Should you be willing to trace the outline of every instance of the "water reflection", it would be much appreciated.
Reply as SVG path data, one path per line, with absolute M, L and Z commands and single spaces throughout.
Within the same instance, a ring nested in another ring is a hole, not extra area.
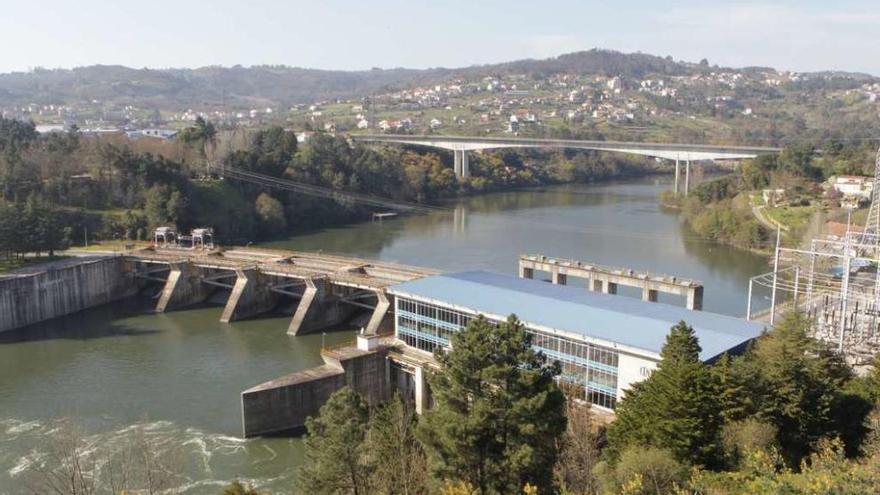
M 161 438 L 184 445 L 188 454 L 186 493 L 217 493 L 219 485 L 237 476 L 253 481 L 263 490 L 290 492 L 295 469 L 302 459 L 301 442 L 296 439 L 238 440 L 241 427 L 239 395 L 242 390 L 280 375 L 320 364 L 321 334 L 291 337 L 285 333 L 290 317 L 276 314 L 226 325 L 219 322 L 221 307 L 211 305 L 154 315 L 149 298 L 85 311 L 71 317 L 0 336 L 0 494 L 19 486 L 37 438 L 52 430 L 52 418 L 65 414 L 84 419 L 94 438 L 105 442 L 127 434 L 128 428 L 152 428 Z M 656 198 L 669 181 L 653 178 L 622 183 L 552 187 L 465 198 L 449 204 L 449 211 L 322 230 L 270 244 L 300 250 L 335 252 L 450 270 L 478 268 L 516 274 L 518 254 L 539 253 L 698 279 L 705 284 L 705 309 L 739 316 L 744 313 L 748 277 L 767 270 L 763 257 L 699 240 L 682 224 L 677 214 L 659 209 Z M 354 329 L 326 334 L 329 345 L 352 337 Z
M 450 204 L 450 212 L 415 216 L 404 216 L 388 221 L 327 230 L 272 243 L 273 246 L 310 250 L 323 250 L 449 270 L 484 269 L 515 274 L 518 254 L 538 253 L 697 279 L 706 285 L 705 306 L 707 310 L 736 315 L 742 315 L 748 278 L 764 269 L 762 257 L 749 252 L 721 246 L 699 238 L 683 225 L 677 212 L 665 211 L 658 206 L 658 195 L 670 186 L 666 178 L 650 178 L 634 181 L 597 185 L 575 185 L 540 188 L 465 198 Z

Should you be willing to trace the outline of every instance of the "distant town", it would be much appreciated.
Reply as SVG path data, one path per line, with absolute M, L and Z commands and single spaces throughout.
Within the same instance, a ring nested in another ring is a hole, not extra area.
M 760 122 L 780 117 L 795 119 L 795 125 L 814 127 L 811 115 L 823 104 L 844 112 L 867 111 L 877 115 L 880 80 L 866 75 L 839 73 L 801 73 L 763 68 L 734 69 L 711 66 L 706 63 L 675 63 L 675 71 L 625 70 L 615 75 L 613 63 L 594 73 L 556 71 L 497 69 L 493 67 L 471 69 L 468 77 L 425 76 L 430 84 L 402 83 L 401 89 L 287 104 L 262 96 L 249 98 L 267 103 L 245 107 L 242 96 L 229 103 L 177 106 L 172 103 L 142 103 L 146 97 L 112 94 L 108 99 L 70 100 L 60 103 L 10 103 L 23 97 L 0 97 L 0 116 L 35 121 L 39 132 L 53 132 L 76 125 L 83 134 L 127 133 L 131 137 L 171 138 L 176 131 L 191 124 L 200 117 L 222 126 L 245 127 L 280 125 L 297 130 L 303 140 L 315 131 L 353 132 L 546 135 L 563 134 L 611 135 L 624 131 L 659 141 L 673 132 L 696 134 L 706 141 L 716 137 L 729 141 L 745 140 L 733 134 L 736 127 L 758 127 Z M 752 136 L 752 140 L 778 141 L 785 136 L 761 135 Z M 611 53 L 618 58 L 632 56 Z

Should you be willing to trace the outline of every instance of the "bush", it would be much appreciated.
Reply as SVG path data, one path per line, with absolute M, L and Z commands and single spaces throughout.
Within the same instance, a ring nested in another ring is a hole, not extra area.
M 722 432 L 722 440 L 726 458 L 730 467 L 735 469 L 741 466 L 747 454 L 756 451 L 770 451 L 777 448 L 777 428 L 771 424 L 752 418 L 729 423 L 724 426 Z
M 600 480 L 604 493 L 626 493 L 635 495 L 644 494 L 663 494 L 672 493 L 680 487 L 684 487 L 689 478 L 690 468 L 676 460 L 669 450 L 633 445 L 625 450 L 621 455 L 619 461 L 613 466 L 603 462 L 596 467 L 596 473 Z

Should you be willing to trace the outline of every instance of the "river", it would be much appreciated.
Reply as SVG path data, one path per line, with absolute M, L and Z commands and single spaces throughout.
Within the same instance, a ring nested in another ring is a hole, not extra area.
M 108 446 L 139 436 L 152 438 L 179 461 L 185 477 L 177 484 L 184 494 L 215 494 L 232 479 L 242 479 L 270 492 L 291 493 L 296 469 L 303 459 L 301 440 L 280 438 L 240 440 L 240 391 L 274 377 L 319 364 L 320 335 L 289 337 L 284 333 L 290 318 L 279 315 L 228 324 L 218 323 L 222 307 L 207 306 L 163 314 L 149 313 L 149 301 L 135 301 L 104 307 L 19 331 L 0 334 L 0 493 L 26 493 L 26 481 L 33 475 L 35 462 L 45 458 L 47 442 L 58 430 L 58 417 L 69 417 L 82 426 L 87 443 Z M 669 179 L 656 177 L 616 183 L 551 187 L 483 195 L 449 204 L 451 212 L 398 218 L 322 230 L 267 244 L 272 247 L 339 253 L 448 270 L 485 269 L 516 274 L 518 254 L 537 253 L 694 278 L 705 283 L 704 310 L 738 316 L 744 315 L 748 277 L 767 271 L 766 260 L 755 254 L 699 240 L 681 222 L 678 215 L 658 207 L 658 194 L 669 187 Z M 328 344 L 351 338 L 352 328 L 326 334 Z M 621 287 L 622 296 L 639 296 Z

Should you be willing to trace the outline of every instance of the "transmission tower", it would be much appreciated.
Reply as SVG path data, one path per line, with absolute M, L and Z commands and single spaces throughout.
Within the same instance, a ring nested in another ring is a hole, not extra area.
M 870 208 L 864 230 L 864 234 L 877 236 L 880 235 L 880 149 L 878 149 L 875 164 L 875 170 Z

